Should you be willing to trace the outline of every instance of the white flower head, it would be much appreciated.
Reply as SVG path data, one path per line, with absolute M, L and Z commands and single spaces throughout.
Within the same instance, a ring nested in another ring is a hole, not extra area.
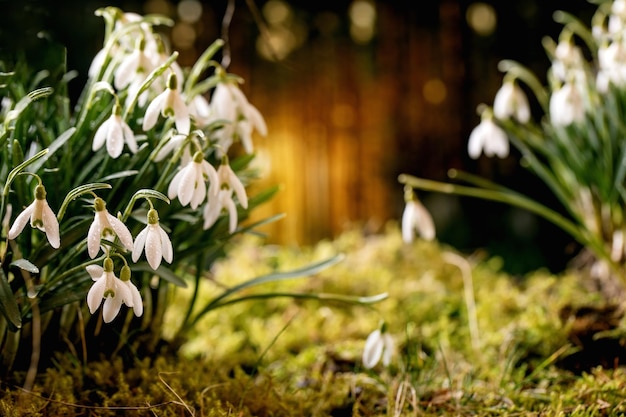
M 260 113 L 247 99 L 237 85 L 231 82 L 222 82 L 217 85 L 211 98 L 210 106 L 211 110 L 210 117 L 211 122 L 225 122 L 224 126 L 215 133 L 221 148 L 220 151 L 226 153 L 235 136 L 239 139 L 247 153 L 253 153 L 252 132 L 256 129 L 262 137 L 267 135 L 267 127 L 264 119 Z
M 175 74 L 171 73 L 168 79 L 167 88 L 155 98 L 151 102 L 146 110 L 142 126 L 144 131 L 149 130 L 154 127 L 160 114 L 164 117 L 173 117 L 178 133 L 186 135 L 190 133 L 190 116 L 188 108 L 179 92 L 177 78 Z
M 42 184 L 38 184 L 35 189 L 35 200 L 18 215 L 8 233 L 8 238 L 13 240 L 21 233 L 25 226 L 30 221 L 31 228 L 36 228 L 44 232 L 51 246 L 56 249 L 60 247 L 60 240 L 59 225 L 56 216 L 49 206 L 46 199 L 46 192 L 45 188 Z
M 204 222 L 203 227 L 205 230 L 212 226 L 217 220 L 224 209 L 229 213 L 229 233 L 234 233 L 237 227 L 238 219 L 238 215 L 236 205 L 232 198 L 233 190 L 234 189 L 227 188 L 219 190 L 217 195 L 210 198 L 203 211 Z
M 133 251 L 133 241 L 131 233 L 123 222 L 109 213 L 106 209 L 106 203 L 100 197 L 96 197 L 94 203 L 95 213 L 94 220 L 89 229 L 87 239 L 88 255 L 93 259 L 98 253 L 100 249 L 100 240 L 103 238 L 110 241 L 114 240 L 117 235 L 123 245 L 128 251 Z
M 402 238 L 405 243 L 411 243 L 414 239 L 415 233 L 426 240 L 433 240 L 436 234 L 433 220 L 427 209 L 413 196 L 406 201 L 405 208 L 403 212 L 402 221 Z
M 369 334 L 366 340 L 362 356 L 363 366 L 367 369 L 371 369 L 382 359 L 382 364 L 388 367 L 390 363 L 395 350 L 395 343 L 391 335 L 385 329 L 384 323 L 383 326 L 375 330 Z
M 217 170 L 219 182 L 213 183 L 212 182 L 208 192 L 212 195 L 216 195 L 220 189 L 232 189 L 243 208 L 248 208 L 248 200 L 245 188 L 240 179 L 232 169 L 228 162 L 228 158 L 224 156 L 220 165 Z
M 489 114 L 485 115 L 489 111 L 485 111 L 481 119 L 481 123 L 473 129 L 470 135 L 468 145 L 468 153 L 471 158 L 477 159 L 483 151 L 486 156 L 490 157 L 496 155 L 501 158 L 508 156 L 509 152 L 509 142 L 506 132 L 493 121 L 493 117 Z
M 87 295 L 87 303 L 92 315 L 97 310 L 101 303 L 102 299 L 105 299 L 102 312 L 104 323 L 110 323 L 118 314 L 122 304 L 126 304 L 129 307 L 134 307 L 135 301 L 138 301 L 141 306 L 141 297 L 137 298 L 137 294 L 134 294 L 130 287 L 117 277 L 115 275 L 113 271 L 113 261 L 108 257 L 104 259 L 103 267 L 96 265 L 90 265 L 85 268 L 95 282 L 90 289 Z M 142 311 L 142 307 L 138 309 Z
M 495 116 L 500 119 L 506 119 L 513 118 L 522 123 L 527 123 L 530 119 L 530 106 L 527 98 L 524 92 L 515 81 L 505 81 L 495 96 L 493 110 Z
M 148 211 L 147 218 L 147 226 L 136 237 L 132 254 L 132 261 L 136 263 L 145 247 L 146 258 L 150 266 L 155 270 L 159 267 L 162 259 L 171 264 L 173 257 L 173 248 L 169 237 L 159 224 L 158 212 L 152 208 Z
M 219 182 L 217 172 L 213 166 L 204 159 L 204 155 L 200 152 L 196 152 L 193 157 L 173 178 L 168 188 L 168 196 L 171 200 L 177 196 L 182 206 L 190 205 L 192 209 L 197 208 L 205 199 L 207 192 L 207 188 L 206 181 L 208 180 L 212 184 Z
M 124 57 L 115 71 L 114 80 L 114 85 L 116 89 L 121 90 L 127 87 L 131 84 L 141 84 L 152 70 L 153 66 L 151 58 L 146 52 L 146 39 L 142 36 L 136 41 L 136 45 L 129 54 Z
M 126 122 L 122 119 L 120 106 L 116 103 L 113 108 L 111 116 L 101 124 L 95 134 L 92 146 L 92 151 L 98 151 L 106 142 L 106 148 L 108 153 L 112 158 L 116 158 L 120 156 L 125 142 L 132 153 L 136 153 L 138 149 L 136 140 L 132 131 Z
M 568 82 L 551 94 L 549 105 L 551 123 L 558 126 L 564 126 L 583 121 L 585 117 L 585 107 L 583 98 L 576 85 Z

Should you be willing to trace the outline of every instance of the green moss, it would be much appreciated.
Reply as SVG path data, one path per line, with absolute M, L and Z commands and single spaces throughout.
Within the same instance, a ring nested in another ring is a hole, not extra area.
M 292 269 L 341 252 L 347 255 L 343 262 L 313 277 L 271 284 L 250 291 L 282 290 L 367 295 L 387 291 L 390 298 L 372 307 L 286 299 L 239 303 L 205 315 L 176 356 L 163 355 L 155 359 L 139 358 L 127 369 L 119 357 L 85 364 L 69 354 L 57 357 L 55 367 L 39 373 L 33 392 L 24 394 L 18 387 L 24 375 L 16 374 L 1 384 L 0 413 L 8 416 L 105 415 L 301 416 L 478 415 L 610 415 L 624 411 L 626 375 L 622 369 L 595 368 L 579 376 L 556 365 L 572 350 L 568 335 L 572 323 L 562 323 L 561 308 L 567 305 L 599 305 L 601 298 L 587 290 L 576 270 L 556 277 L 542 270 L 519 279 L 501 273 L 497 260 L 470 261 L 475 314 L 469 312 L 461 270 L 447 261 L 450 249 L 436 243 L 420 241 L 404 246 L 397 228 L 393 223 L 383 235 L 367 236 L 353 230 L 336 239 L 305 248 L 264 247 L 258 239 L 242 240 L 227 259 L 216 264 L 211 279 L 201 284 L 200 299 L 209 299 L 219 292 L 221 284 L 231 285 L 270 271 Z M 365 370 L 360 360 L 365 338 L 379 325 L 384 319 L 399 348 L 391 366 Z M 165 338 L 172 335 L 191 293 L 176 288 L 166 319 Z M 473 334 L 468 323 L 475 318 L 478 330 Z

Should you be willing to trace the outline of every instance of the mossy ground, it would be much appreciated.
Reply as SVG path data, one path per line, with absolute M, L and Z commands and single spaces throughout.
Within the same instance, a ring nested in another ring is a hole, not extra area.
M 592 353 L 585 363 L 570 360 L 582 349 L 571 336 L 572 328 L 580 324 L 584 316 L 564 315 L 567 306 L 585 306 L 595 312 L 613 312 L 599 295 L 589 291 L 577 270 L 556 276 L 540 270 L 522 278 L 502 273 L 499 259 L 456 256 L 454 250 L 435 243 L 419 241 L 411 245 L 403 245 L 397 226 L 391 224 L 384 233 L 366 236 L 358 231 L 347 232 L 335 241 L 322 242 L 310 248 L 289 248 L 263 245 L 256 239 L 243 240 L 233 248 L 228 259 L 216 265 L 200 294 L 207 300 L 220 288 L 275 270 L 287 270 L 340 253 L 347 255 L 342 262 L 312 277 L 270 284 L 247 291 L 289 291 L 367 295 L 388 292 L 388 299 L 369 306 L 280 298 L 236 304 L 208 313 L 176 356 L 164 355 L 155 359 L 137 358 L 133 366 L 125 369 L 120 358 L 108 358 L 85 366 L 69 354 L 58 355 L 55 367 L 39 373 L 33 392 L 25 392 L 9 380 L 1 382 L 0 414 L 47 416 L 70 415 L 255 416 L 573 415 L 616 415 L 626 412 L 626 375 L 616 355 L 612 364 L 601 352 Z M 360 362 L 364 340 L 383 320 L 387 323 L 398 347 L 392 366 L 365 370 Z M 180 322 L 190 290 L 176 290 L 167 316 L 168 330 Z M 609 333 L 596 333 L 593 341 L 611 340 L 621 346 L 621 316 L 613 314 L 618 326 Z M 471 278 L 461 272 L 466 262 L 471 269 Z

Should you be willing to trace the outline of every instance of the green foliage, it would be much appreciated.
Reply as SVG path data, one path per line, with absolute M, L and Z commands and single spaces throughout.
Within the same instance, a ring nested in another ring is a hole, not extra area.
M 169 415 L 317 416 L 340 415 L 368 416 L 455 415 L 614 415 L 624 411 L 626 375 L 623 370 L 593 366 L 579 374 L 563 368 L 564 360 L 576 351 L 568 336 L 572 323 L 561 321 L 562 309 L 569 305 L 602 306 L 602 298 L 584 287 L 584 278 L 575 271 L 557 277 L 542 271 L 517 279 L 500 272 L 500 259 L 470 258 L 480 343 L 473 345 L 460 270 L 447 261 L 452 250 L 432 242 L 421 241 L 405 246 L 396 225 L 390 225 L 384 234 L 365 236 L 357 231 L 348 232 L 332 242 L 322 242 L 311 248 L 283 248 L 260 245 L 257 238 L 247 238 L 214 266 L 211 281 L 203 281 L 198 300 L 209 301 L 222 292 L 222 286 L 232 287 L 253 277 L 291 269 L 345 252 L 344 261 L 307 279 L 264 283 L 264 290 L 281 290 L 367 294 L 388 290 L 389 298 L 373 306 L 338 304 L 288 298 L 244 302 L 204 315 L 177 356 L 163 354 L 153 359 L 136 357 L 128 369 L 119 357 L 85 366 L 69 353 L 57 357 L 54 368 L 41 375 L 31 393 L 24 393 L 5 380 L 0 406 L 11 411 L 20 401 L 40 416 L 125 413 Z M 365 338 L 379 318 L 384 318 L 398 347 L 391 366 L 367 370 L 362 366 L 361 356 Z M 184 313 L 192 288 L 177 288 L 165 321 L 166 334 L 175 332 L 179 316 Z

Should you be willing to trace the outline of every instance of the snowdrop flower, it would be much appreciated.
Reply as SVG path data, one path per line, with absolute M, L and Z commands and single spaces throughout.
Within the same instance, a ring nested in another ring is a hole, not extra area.
M 210 199 L 203 212 L 204 222 L 204 229 L 208 229 L 216 222 L 223 210 L 226 210 L 229 214 L 229 232 L 232 234 L 236 230 L 238 219 L 236 204 L 233 199 L 233 191 L 241 205 L 245 210 L 248 206 L 248 200 L 244 185 L 229 165 L 228 158 L 224 155 L 222 162 L 217 170 L 219 181 L 211 184 L 209 188 L 209 193 L 215 197 Z
M 113 261 L 108 257 L 104 259 L 103 267 L 96 265 L 90 265 L 85 268 L 94 282 L 87 295 L 87 303 L 92 315 L 97 310 L 104 298 L 103 313 L 103 319 L 105 323 L 111 322 L 118 314 L 122 304 L 125 304 L 130 307 L 134 307 L 134 301 L 135 297 L 129 286 L 123 283 L 120 279 L 116 277 L 113 271 Z M 139 304 L 141 304 L 141 299 L 139 295 Z
M 220 165 L 217 171 L 218 177 L 218 182 L 214 183 L 211 183 L 209 190 L 210 194 L 216 195 L 220 189 L 233 189 L 242 207 L 247 209 L 248 205 L 248 200 L 244 185 L 236 174 L 229 165 L 227 157 L 223 157 Z
M 56 249 L 60 247 L 60 240 L 59 225 L 56 216 L 49 206 L 46 199 L 46 192 L 45 188 L 42 184 L 38 184 L 34 190 L 35 197 L 34 201 L 18 215 L 8 233 L 8 239 L 14 240 L 21 232 L 29 221 L 32 228 L 36 228 L 44 232 L 51 246 Z
M 267 127 L 264 119 L 258 110 L 251 104 L 250 104 L 245 96 L 237 86 L 231 82 L 222 82 L 217 85 L 213 93 L 210 104 L 211 110 L 211 122 L 227 121 L 226 125 L 216 133 L 218 140 L 223 152 L 227 152 L 234 137 L 238 137 L 247 153 L 253 153 L 253 147 L 251 135 L 255 128 L 263 137 L 267 134 Z
M 174 176 L 168 188 L 168 196 L 171 200 L 177 196 L 182 206 L 189 204 L 192 209 L 197 208 L 205 199 L 207 192 L 206 181 L 209 180 L 211 184 L 219 182 L 217 172 L 214 167 L 205 160 L 202 152 L 196 152 L 192 160 Z
M 128 307 L 132 307 L 134 312 L 135 316 L 140 317 L 143 313 L 143 304 L 140 292 L 130 279 L 131 277 L 131 271 L 129 266 L 125 264 L 120 271 L 120 279 L 122 286 L 127 287 L 131 294 L 132 300 L 132 305 L 127 305 Z
M 136 263 L 145 247 L 146 258 L 150 266 L 155 270 L 159 267 L 162 259 L 171 264 L 173 257 L 173 250 L 171 242 L 166 232 L 161 227 L 159 224 L 158 212 L 152 208 L 148 211 L 147 218 L 147 226 L 136 237 L 132 254 L 132 261 Z
M 121 118 L 121 107 L 115 102 L 111 116 L 105 121 L 101 125 L 96 132 L 93 140 L 92 149 L 94 152 L 101 148 L 106 143 L 106 148 L 109 155 L 114 159 L 120 156 L 125 142 L 132 153 L 136 153 L 138 148 L 133 132 L 125 121 Z
M 131 53 L 124 57 L 115 71 L 114 78 L 114 85 L 117 90 L 121 90 L 132 84 L 142 84 L 146 77 L 154 68 L 150 57 L 146 52 L 146 42 L 143 36 L 137 41 L 137 44 Z
M 563 86 L 552 93 L 549 104 L 551 122 L 557 126 L 566 126 L 584 120 L 585 114 L 585 110 L 584 101 L 581 94 L 573 83 L 565 83 Z
M 120 240 L 123 246 L 129 251 L 133 251 L 133 241 L 131 233 L 123 222 L 109 213 L 106 209 L 106 204 L 104 200 L 97 196 L 94 201 L 95 215 L 94 220 L 89 229 L 87 239 L 88 255 L 93 259 L 98 253 L 100 249 L 100 243 L 101 237 L 112 242 L 116 235 Z
M 413 243 L 415 232 L 424 239 L 427 240 L 433 240 L 435 237 L 435 226 L 432 217 L 428 211 L 418 200 L 413 197 L 407 201 L 402 218 L 402 238 L 405 243 Z
M 530 106 L 527 98 L 524 92 L 515 81 L 506 81 L 501 87 L 495 95 L 493 110 L 495 117 L 502 119 L 514 118 L 521 123 L 527 123 L 530 118 Z
M 386 326 L 383 324 L 380 328 L 375 330 L 367 337 L 364 348 L 362 358 L 363 364 L 366 369 L 371 369 L 382 359 L 382 363 L 385 367 L 389 365 L 395 349 L 395 343 L 391 335 L 386 332 Z
M 174 117 L 176 128 L 179 134 L 189 134 L 190 130 L 190 117 L 188 108 L 179 92 L 176 74 L 172 73 L 169 76 L 166 89 L 160 94 L 149 104 L 144 117 L 142 129 L 146 131 L 154 127 L 160 114 L 164 117 Z
M 203 227 L 205 230 L 212 226 L 216 222 L 223 210 L 227 211 L 229 215 L 229 233 L 234 233 L 237 227 L 238 217 L 236 205 L 232 198 L 233 189 L 229 188 L 219 190 L 217 196 L 210 198 L 203 211 L 204 222 Z
M 205 97 L 201 94 L 196 94 L 190 101 L 188 107 L 190 115 L 192 116 L 197 126 L 200 128 L 208 126 L 211 121 L 211 108 L 209 103 Z
M 598 49 L 598 56 L 599 70 L 597 74 L 596 83 L 598 91 L 607 93 L 610 82 L 620 87 L 626 85 L 626 49 L 623 42 L 613 42 L 609 44 L 602 46 Z
M 501 158 L 508 156 L 509 152 L 509 142 L 506 132 L 495 123 L 492 116 L 489 111 L 484 111 L 480 124 L 474 128 L 470 135 L 468 145 L 468 153 L 471 158 L 477 159 L 483 151 L 486 156 L 490 157 L 496 155 Z

